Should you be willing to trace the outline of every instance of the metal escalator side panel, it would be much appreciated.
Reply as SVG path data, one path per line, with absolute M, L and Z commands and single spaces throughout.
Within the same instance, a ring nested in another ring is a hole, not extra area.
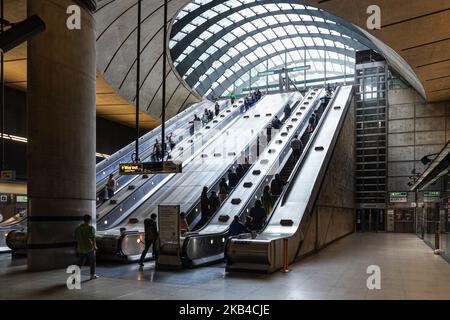
M 115 227 L 125 219 L 144 202 L 159 190 L 163 186 L 171 180 L 176 175 L 172 174 L 159 174 L 157 175 L 152 175 L 142 184 L 112 208 L 102 214 L 99 220 L 99 226 L 100 230 L 108 230 Z M 204 132 L 208 138 L 203 141 L 203 137 L 198 137 L 195 141 L 196 144 L 201 144 L 198 150 L 183 162 L 184 167 L 188 165 L 196 157 L 210 144 L 216 139 L 220 132 L 233 124 L 239 112 L 230 108 L 223 111 L 232 110 L 231 114 L 216 124 L 215 131 L 204 131 L 208 129 L 202 128 L 202 132 Z M 125 217 L 122 220 L 121 217 Z
M 256 162 L 248 172 L 252 172 L 255 166 L 261 169 L 263 173 L 256 181 L 252 181 L 254 188 L 240 190 L 248 196 L 237 209 L 237 205 L 227 207 L 226 205 L 219 210 L 207 226 L 200 230 L 198 234 L 187 237 L 184 244 L 186 260 L 191 263 L 199 265 L 204 261 L 210 262 L 223 256 L 223 246 L 213 245 L 221 239 L 228 238 L 228 228 L 232 221 L 233 215 L 242 215 L 255 193 L 263 187 L 265 180 L 269 180 L 273 176 L 269 174 L 276 169 L 275 166 L 281 154 L 289 153 L 290 149 L 290 142 L 294 135 L 298 130 L 306 130 L 307 121 L 315 106 L 320 97 L 320 94 L 313 98 L 312 102 L 303 112 L 302 117 L 296 114 L 304 105 L 307 100 L 306 98 L 311 96 L 312 89 L 301 101 L 298 101 L 293 109 L 292 115 L 289 120 L 295 117 L 299 118 L 296 126 L 290 129 L 290 134 L 286 138 L 278 154 L 269 154 L 267 149 L 264 151 L 259 160 L 272 157 L 271 161 L 268 160 L 268 164 L 261 167 L 260 161 Z M 239 189 L 249 179 L 243 179 L 240 183 L 233 191 L 228 200 L 228 203 L 235 193 L 239 194 Z M 225 222 L 216 220 L 223 214 L 227 214 L 230 218 Z M 272 142 L 276 141 L 283 131 L 282 129 L 272 140 Z M 284 129 L 291 123 L 287 121 L 283 127 Z M 240 211 L 232 214 L 229 214 L 235 209 Z M 273 147 L 273 143 L 267 147 L 268 150 Z M 194 246 L 201 244 L 198 249 Z
M 300 168 L 298 163 L 297 168 L 298 172 L 294 175 L 288 190 L 286 190 L 284 203 L 277 208 L 268 226 L 256 239 L 265 240 L 273 242 L 276 249 L 275 254 L 275 258 L 271 261 L 270 265 L 266 267 L 246 264 L 246 268 L 253 270 L 265 269 L 272 272 L 282 267 L 282 250 L 283 238 L 287 238 L 289 245 L 289 262 L 294 261 L 297 255 L 300 244 L 303 239 L 303 232 L 301 228 L 303 222 L 301 218 L 309 216 L 313 206 L 322 180 L 326 170 L 327 164 L 331 157 L 342 126 L 351 101 L 352 86 L 342 88 L 336 95 L 332 105 L 330 105 L 327 113 L 323 119 L 323 123 L 315 134 L 314 140 L 311 140 L 310 147 L 305 155 Z M 281 219 L 291 219 L 294 225 L 287 227 L 282 227 L 279 223 Z M 233 263 L 226 268 L 231 270 L 239 269 L 239 265 Z M 339 109 L 331 109 L 338 104 L 342 107 Z M 233 253 L 230 253 L 232 261 Z M 319 155 L 320 159 L 314 156 Z M 315 148 L 319 146 L 323 148 Z M 255 240 L 248 240 L 251 242 Z

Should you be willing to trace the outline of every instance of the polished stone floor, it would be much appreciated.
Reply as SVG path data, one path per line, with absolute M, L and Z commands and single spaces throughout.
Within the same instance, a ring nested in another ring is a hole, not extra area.
M 191 299 L 376 299 L 450 299 L 450 265 L 442 258 L 433 254 L 432 250 L 422 241 L 412 234 L 365 233 L 351 235 L 331 245 L 315 255 L 309 257 L 291 266 L 292 271 L 286 275 L 280 272 L 270 275 L 238 273 L 225 273 L 223 264 L 215 266 L 175 272 L 155 271 L 153 263 L 147 263 L 142 271 L 135 265 L 99 264 L 98 269 L 99 279 L 87 282 L 87 267 L 83 271 L 83 281 L 81 290 L 68 290 L 66 286 L 67 273 L 63 270 L 35 273 L 26 272 L 25 259 L 12 259 L 9 254 L 0 255 L 0 299 Z M 378 265 L 381 271 L 381 290 L 369 290 L 366 283 L 369 276 L 366 272 L 369 265 Z

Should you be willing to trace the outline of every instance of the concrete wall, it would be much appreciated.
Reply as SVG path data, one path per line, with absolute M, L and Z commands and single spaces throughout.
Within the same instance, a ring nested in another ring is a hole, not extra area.
M 388 171 L 387 173 L 388 177 L 387 192 L 404 191 L 409 191 L 408 181 L 410 182 L 411 171 L 415 168 L 417 172 L 423 172 L 426 167 L 419 160 L 426 155 L 440 152 L 450 137 L 450 102 L 427 104 L 419 94 L 412 88 L 402 88 L 404 89 L 389 90 L 388 93 L 389 104 L 388 109 L 388 141 L 387 151 Z M 388 199 L 388 207 L 394 208 L 403 207 L 407 207 L 411 208 L 411 202 L 414 201 L 414 193 L 410 193 L 408 199 L 408 203 L 389 203 L 389 196 Z M 429 189 L 431 190 L 439 190 L 441 185 L 437 184 Z
M 346 116 L 345 122 L 338 139 L 335 150 L 331 159 L 316 202 L 311 219 L 305 233 L 305 238 L 300 251 L 300 257 L 317 250 L 319 250 L 332 242 L 354 231 L 355 213 L 355 138 L 354 104 L 352 105 Z

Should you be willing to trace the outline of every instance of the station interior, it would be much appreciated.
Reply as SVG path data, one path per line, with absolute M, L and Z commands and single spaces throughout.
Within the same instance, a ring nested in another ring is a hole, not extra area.
M 450 4 L 447 0 L 1 0 L 0 174 L 0 300 L 87 300 L 450 300 Z M 81 289 L 75 287 L 77 269 L 80 273 Z

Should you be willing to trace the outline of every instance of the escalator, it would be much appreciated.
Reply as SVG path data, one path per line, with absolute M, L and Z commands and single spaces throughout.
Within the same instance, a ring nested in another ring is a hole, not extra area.
M 313 112 L 317 110 L 320 99 L 324 94 L 324 90 L 315 89 L 308 92 L 304 99 L 294 106 L 291 116 L 284 121 L 284 125 L 271 140 L 266 149 L 252 166 L 247 173 L 219 209 L 202 229 L 196 232 L 191 232 L 182 238 L 181 262 L 186 267 L 194 267 L 221 261 L 224 257 L 224 251 L 225 241 L 228 237 L 228 230 L 235 216 L 239 216 L 242 222 L 256 198 L 260 197 L 265 186 L 269 184 L 275 174 L 292 171 L 294 161 L 292 155 L 290 144 L 295 135 L 302 137 L 307 136 L 308 121 Z
M 104 258 L 125 261 L 132 261 L 138 259 L 143 249 L 143 221 L 153 213 L 158 213 L 158 205 L 165 204 L 179 204 L 182 212 L 192 212 L 194 207 L 198 204 L 201 192 L 204 186 L 211 188 L 215 186 L 220 178 L 224 176 L 231 167 L 237 163 L 243 154 L 245 154 L 275 117 L 282 114 L 284 106 L 292 101 L 294 94 L 279 94 L 263 97 L 257 104 L 240 117 L 236 118 L 221 131 L 220 135 L 206 145 L 185 164 L 182 173 L 175 175 L 160 188 L 127 215 L 122 215 L 121 220 L 103 231 L 98 232 L 97 242 L 99 247 L 99 255 Z
M 138 189 L 133 183 L 141 186 L 144 181 L 137 182 L 137 176 L 118 176 L 119 163 L 132 161 L 135 150 L 135 143 L 133 142 L 123 148 L 110 157 L 96 165 L 97 211 L 97 217 L 99 218 L 111 212 L 114 208 L 118 208 L 123 199 L 137 198 L 137 195 L 132 196 L 133 192 Z M 205 108 L 210 109 L 214 107 L 213 103 L 209 101 L 205 101 L 194 105 L 167 121 L 166 133 L 174 132 L 178 139 L 179 143 L 176 150 L 171 157 L 175 160 L 181 159 L 179 148 L 184 145 L 189 144 L 190 149 L 194 150 L 213 138 L 214 134 L 237 116 L 237 111 L 240 105 L 228 106 L 227 100 L 219 102 L 221 109 L 219 116 L 192 136 L 189 131 L 195 114 L 201 115 Z M 27 212 L 26 210 L 0 224 L 0 247 L 8 246 L 13 249 L 13 253 L 26 253 L 26 250 L 22 250 L 26 245 Z M 160 126 L 140 138 L 140 147 L 141 155 L 143 160 L 150 160 L 151 156 L 151 152 L 156 139 L 160 139 L 161 128 Z M 116 194 L 113 199 L 104 202 L 100 201 L 102 191 L 104 188 L 109 174 L 113 174 L 117 181 L 117 186 Z M 152 185 L 157 185 L 156 180 L 152 181 L 153 176 L 147 176 L 145 181 L 151 181 Z M 185 155 L 190 154 L 185 151 Z
M 333 98 L 324 113 L 308 143 L 302 156 L 296 165 L 288 181 L 288 186 L 284 191 L 275 206 L 264 229 L 253 238 L 247 234 L 232 238 L 227 241 L 225 247 L 225 252 L 227 263 L 226 270 L 256 271 L 270 273 L 283 268 L 283 254 L 284 244 L 287 243 L 288 262 L 292 263 L 296 260 L 305 241 L 305 235 L 308 229 L 316 200 L 342 128 L 347 114 L 351 104 L 353 91 L 351 85 L 338 88 Z
M 116 195 L 107 203 L 97 209 L 97 226 L 99 231 L 107 230 L 119 223 L 122 216 L 127 216 L 143 202 L 150 197 L 175 176 L 174 174 L 158 174 L 156 175 L 130 176 L 121 176 L 120 178 L 132 179 L 132 183 L 128 184 L 128 188 Z M 194 136 L 189 136 L 177 145 L 171 153 L 171 159 L 182 162 L 183 164 L 188 163 L 206 146 L 213 141 L 219 136 L 221 131 L 233 122 L 240 114 L 240 103 L 230 107 L 223 108 L 217 117 L 198 131 Z M 151 161 L 151 159 L 146 160 Z

